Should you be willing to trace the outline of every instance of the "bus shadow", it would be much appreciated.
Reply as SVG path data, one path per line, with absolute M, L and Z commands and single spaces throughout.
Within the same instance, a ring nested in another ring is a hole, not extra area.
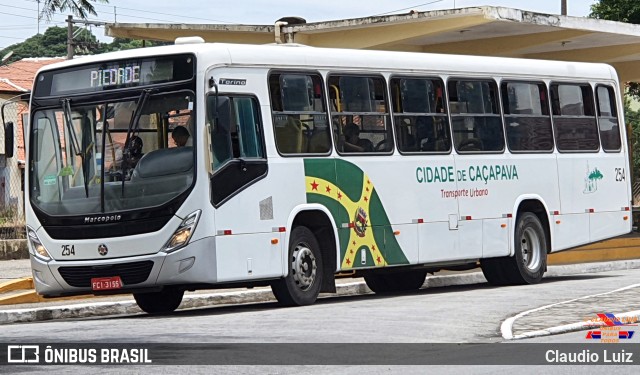
M 401 297 L 422 296 L 446 294 L 454 294 L 477 290 L 503 289 L 535 287 L 535 285 L 494 286 L 485 282 L 483 283 L 430 287 L 422 288 L 416 291 L 397 292 L 377 294 L 373 293 L 343 296 L 327 294 L 321 295 L 314 305 L 320 306 L 361 301 L 383 300 Z M 205 316 L 221 316 L 230 314 L 251 313 L 266 311 L 271 311 L 275 309 L 289 309 L 279 305 L 275 300 L 267 302 L 261 302 L 237 304 L 225 304 L 197 307 L 175 311 L 169 314 L 158 314 L 154 315 L 144 314 L 87 318 L 90 319 L 110 319 L 114 320 L 127 319 L 163 319 Z M 547 277 L 542 280 L 540 284 L 550 284 L 565 281 L 586 280 L 615 277 L 615 275 L 592 275 L 572 275 Z

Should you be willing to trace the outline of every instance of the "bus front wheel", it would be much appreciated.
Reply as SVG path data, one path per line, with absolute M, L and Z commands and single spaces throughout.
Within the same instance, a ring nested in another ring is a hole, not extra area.
M 322 258 L 319 244 L 313 232 L 306 227 L 302 226 L 298 226 L 292 229 L 289 244 L 289 271 L 287 276 L 283 278 L 273 282 L 271 286 L 273 293 L 280 304 L 286 306 L 297 306 L 314 304 L 319 294 L 322 283 L 323 269 Z
M 149 314 L 162 314 L 169 313 L 177 309 L 181 302 L 184 294 L 184 290 L 170 288 L 166 288 L 159 292 L 141 293 L 134 293 L 133 295 L 136 302 L 140 309 Z
M 519 215 L 514 236 L 514 256 L 508 257 L 483 259 L 481 262 L 481 267 L 486 279 L 490 284 L 497 285 L 522 284 L 532 284 L 540 282 L 546 269 L 548 252 L 546 234 L 541 222 L 535 214 L 527 212 Z

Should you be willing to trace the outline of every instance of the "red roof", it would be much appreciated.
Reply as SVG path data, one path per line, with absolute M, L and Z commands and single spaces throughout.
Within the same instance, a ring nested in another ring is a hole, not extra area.
M 14 92 L 19 93 L 32 90 L 31 89 L 36 72 L 42 67 L 54 63 L 64 61 L 64 58 L 26 58 L 19 61 L 9 64 L 0 67 L 0 91 L 5 92 Z
M 30 91 L 37 71 L 42 67 L 54 63 L 64 61 L 64 58 L 26 58 L 19 61 L 6 65 L 0 67 L 0 92 L 7 93 L 14 93 L 18 95 L 22 93 Z M 15 128 L 16 157 L 20 160 L 25 160 L 24 141 L 22 119 L 22 114 L 27 112 L 27 107 L 25 102 L 19 102 L 15 108 L 15 114 L 17 122 Z

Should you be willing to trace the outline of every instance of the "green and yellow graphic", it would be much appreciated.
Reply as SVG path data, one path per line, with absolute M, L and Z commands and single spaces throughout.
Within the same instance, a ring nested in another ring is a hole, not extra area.
M 308 203 L 321 203 L 330 210 L 338 228 L 341 257 L 341 269 L 378 267 L 409 263 L 398 243 L 387 215 L 371 180 L 360 168 L 353 164 L 343 160 L 317 159 L 306 159 L 305 164 L 305 174 L 306 194 Z

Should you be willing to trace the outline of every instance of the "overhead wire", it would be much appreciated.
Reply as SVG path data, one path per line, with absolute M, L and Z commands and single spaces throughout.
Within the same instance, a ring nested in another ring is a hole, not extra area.
M 392 13 L 396 13 L 405 10 L 407 10 L 419 7 L 436 3 L 441 2 L 444 0 L 437 0 L 433 1 L 415 5 L 404 8 L 394 10 L 378 14 L 372 16 L 375 17 L 380 16 Z

